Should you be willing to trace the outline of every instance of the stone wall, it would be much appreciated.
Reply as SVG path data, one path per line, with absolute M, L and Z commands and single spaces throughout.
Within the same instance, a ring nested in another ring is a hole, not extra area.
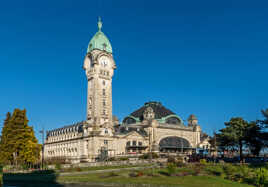
M 98 162 L 82 163 L 68 164 L 64 164 L 63 163 L 62 168 L 79 167 L 81 168 L 86 167 L 91 167 L 108 166 L 116 166 L 133 165 L 138 165 L 149 164 L 150 162 L 150 160 L 136 160 L 132 159 L 134 160 L 120 161 L 116 161 L 102 162 Z M 167 162 L 167 158 L 160 158 L 158 159 L 153 159 L 152 162 L 157 163 L 155 162 L 160 162 L 162 163 Z M 53 169 L 56 167 L 53 165 L 48 165 L 49 169 Z

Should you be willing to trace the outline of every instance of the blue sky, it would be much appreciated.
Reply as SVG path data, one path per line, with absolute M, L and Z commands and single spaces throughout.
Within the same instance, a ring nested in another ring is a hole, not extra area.
M 268 1 L 228 1 L 201 1 L 197 0 L 181 1 L 172 0 L 160 1 L 139 0 L 135 1 L 115 0 L 77 1 L 61 0 L 53 1 L 18 1 L 2 1 L 0 5 L 0 78 L 1 82 L 0 101 L 0 129 L 6 113 L 17 108 L 27 108 L 30 123 L 37 132 L 43 126 L 48 130 L 84 120 L 86 116 L 86 90 L 87 82 L 82 66 L 88 43 L 97 30 L 97 17 L 101 15 L 103 22 L 103 30 L 110 40 L 113 48 L 115 60 L 118 68 L 115 72 L 113 82 L 113 112 L 121 119 L 148 101 L 158 101 L 176 113 L 185 121 L 191 113 L 198 117 L 202 129 L 209 134 L 223 127 L 225 122 L 234 116 L 241 116 L 248 120 L 255 120 L 262 117 L 260 110 L 268 107 L 268 79 L 267 75 L 268 63 Z

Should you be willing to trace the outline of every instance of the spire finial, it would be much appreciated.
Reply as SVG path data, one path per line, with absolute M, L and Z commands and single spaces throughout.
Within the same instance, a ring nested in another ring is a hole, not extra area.
M 99 15 L 98 22 L 98 27 L 99 31 L 101 31 L 102 25 L 101 17 Z

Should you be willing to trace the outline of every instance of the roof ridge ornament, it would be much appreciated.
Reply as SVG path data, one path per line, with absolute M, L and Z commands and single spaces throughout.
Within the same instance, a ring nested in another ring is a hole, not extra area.
M 102 23 L 100 15 L 98 18 L 98 28 L 100 32 L 102 28 Z

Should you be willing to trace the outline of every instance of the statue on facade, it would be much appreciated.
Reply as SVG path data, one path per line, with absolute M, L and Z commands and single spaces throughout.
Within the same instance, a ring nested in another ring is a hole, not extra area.
M 150 121 L 154 119 L 155 118 L 155 114 L 152 107 L 147 107 L 144 112 L 143 115 L 144 120 L 146 120 Z

